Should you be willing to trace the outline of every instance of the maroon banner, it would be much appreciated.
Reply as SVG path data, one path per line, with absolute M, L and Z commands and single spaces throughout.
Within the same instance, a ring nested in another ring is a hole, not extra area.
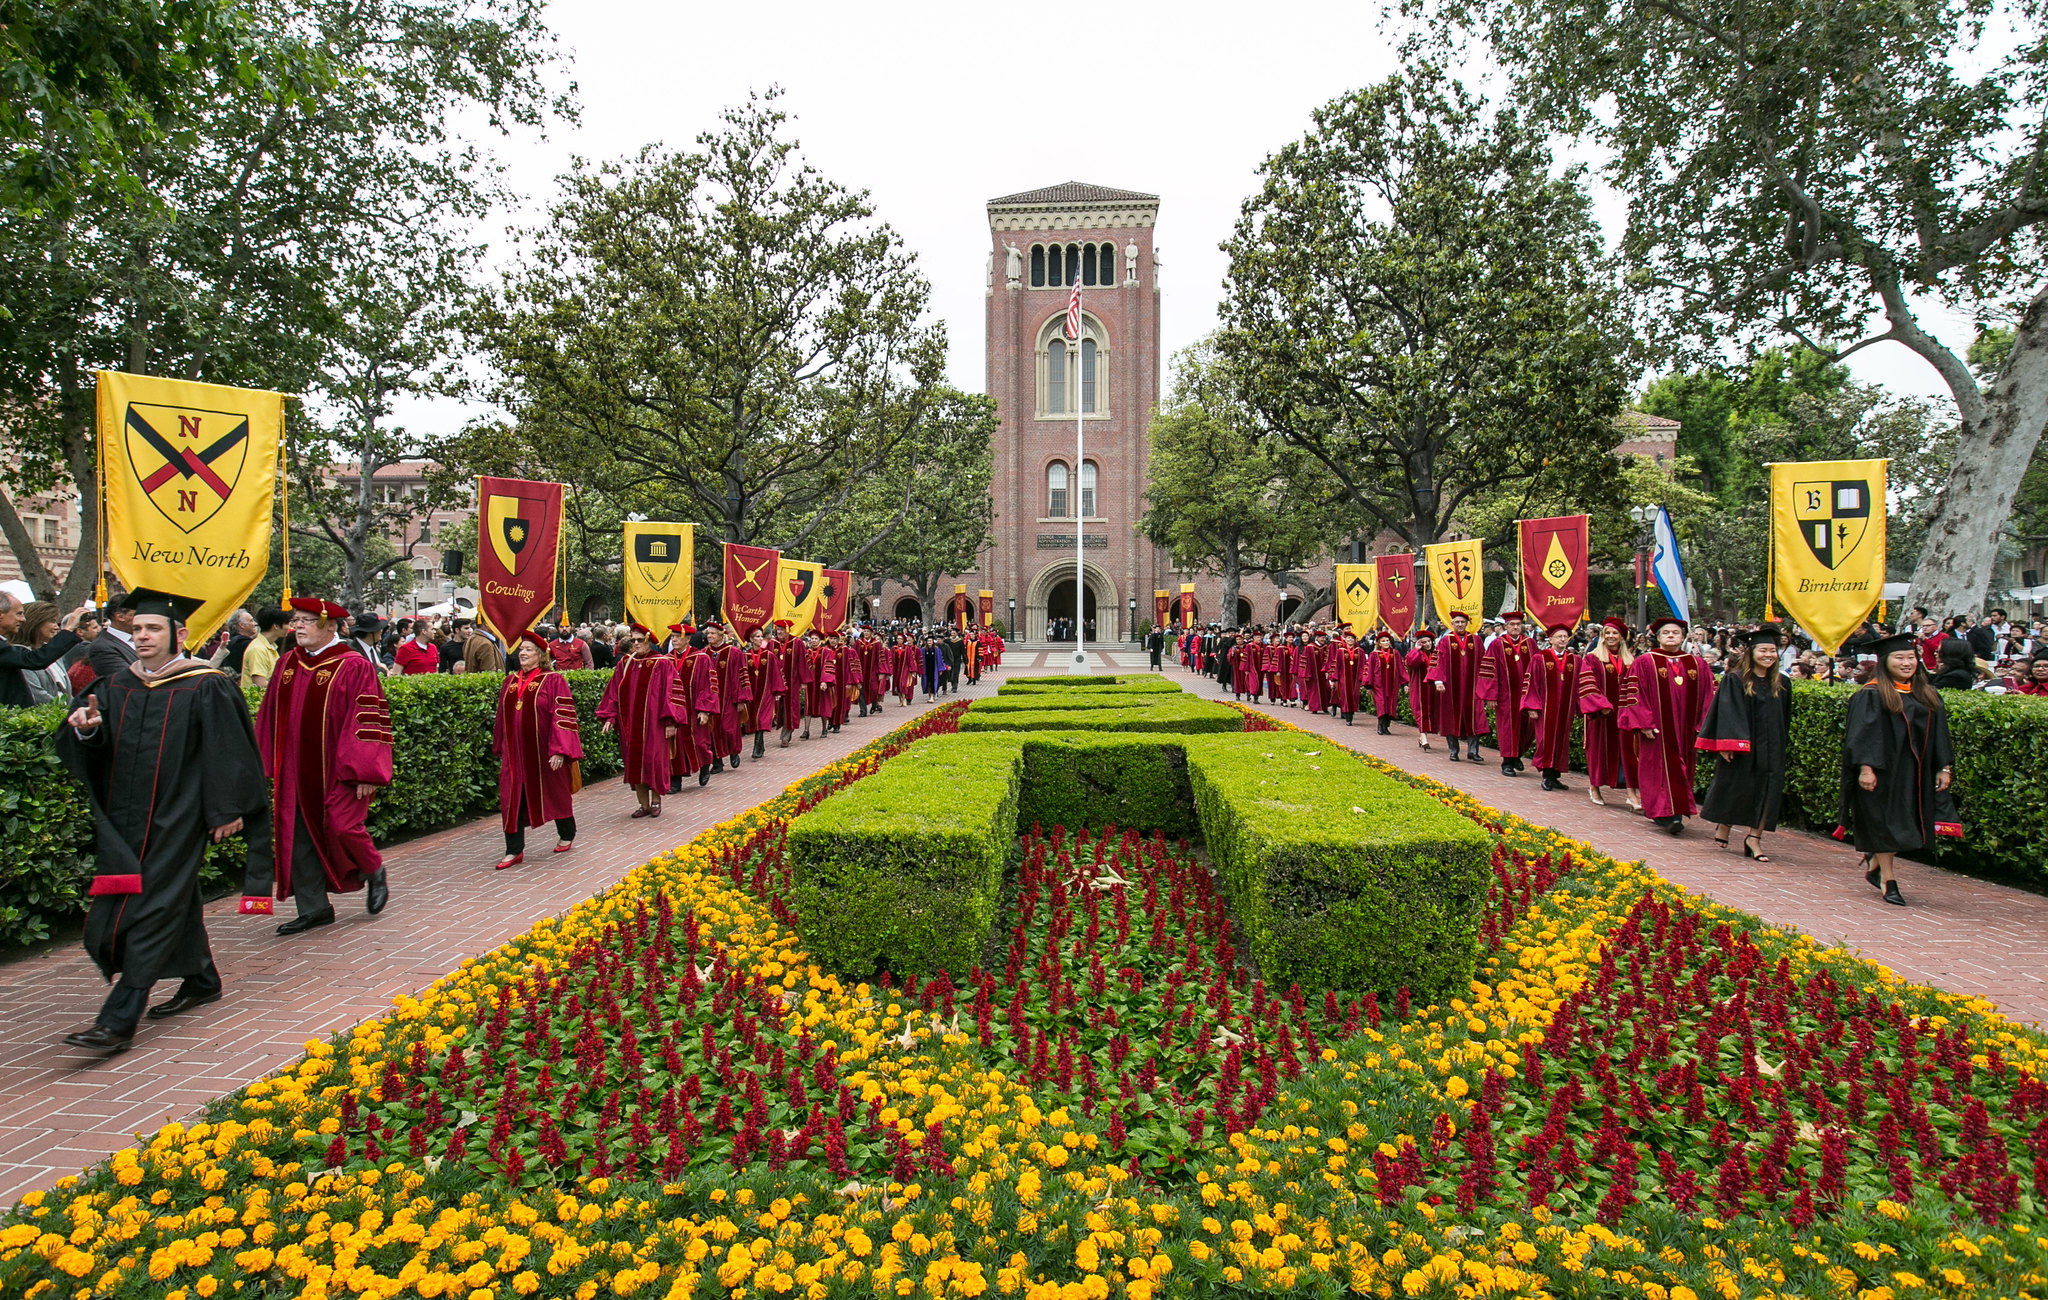
M 823 569 L 823 586 L 813 624 L 814 629 L 822 636 L 837 635 L 846 624 L 852 585 L 851 571 Z
M 1570 516 L 1518 521 L 1520 550 L 1519 581 L 1523 611 L 1529 621 L 1542 630 L 1561 625 L 1575 627 L 1588 613 L 1588 516 Z
M 994 592 L 987 590 L 979 590 L 977 596 L 979 604 L 981 626 L 986 627 L 992 626 L 994 613 Z
M 479 478 L 478 519 L 479 618 L 507 649 L 554 605 L 563 484 L 484 476 Z
M 1414 557 L 1412 553 L 1375 556 L 1377 605 L 1379 621 L 1400 638 L 1407 638 L 1413 630 L 1416 611 L 1416 597 L 1414 575 Z
M 780 551 L 770 548 L 723 543 L 723 593 L 721 607 L 724 620 L 742 641 L 771 620 L 775 606 L 775 584 Z

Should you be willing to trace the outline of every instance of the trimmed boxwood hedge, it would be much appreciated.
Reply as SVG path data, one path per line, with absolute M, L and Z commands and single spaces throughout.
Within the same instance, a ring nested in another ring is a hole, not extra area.
M 1158 674 L 1132 676 L 1089 676 L 1021 678 L 1006 680 L 998 689 L 998 696 L 1012 696 L 1070 691 L 1100 693 L 1177 694 L 1183 689 L 1179 684 Z
M 1031 732 L 1022 734 L 1023 782 L 1018 815 L 1018 827 L 1095 827 L 1107 825 L 1162 831 L 1175 839 L 1199 834 L 1182 745 L 1175 736 L 1124 737 L 1087 732 Z
M 979 907 L 991 871 L 1000 872 L 1013 836 L 1029 826 L 1117 826 L 1205 838 L 1253 957 L 1270 982 L 1392 992 L 1402 986 L 1431 1000 L 1459 990 L 1472 974 L 1493 838 L 1420 790 L 1373 772 L 1347 751 L 1291 741 L 1279 734 L 1109 737 L 1089 733 L 1015 732 L 930 738 L 889 762 L 877 776 L 840 791 L 791 825 L 789 844 L 797 885 L 799 928 L 831 968 L 865 979 L 880 968 L 926 974 L 967 970 L 996 918 Z M 966 933 L 942 934 L 940 921 L 954 921 Z
M 84 914 L 94 830 L 83 790 L 56 761 L 53 737 L 68 708 L 54 702 L 32 710 L 0 710 L 0 946 L 16 946 L 46 939 L 52 927 Z M 398 676 L 384 681 L 394 732 L 394 781 L 372 804 L 367 827 L 380 843 L 441 828 L 497 811 L 497 761 L 489 753 L 493 714 L 502 674 Z M 615 737 L 601 734 L 595 713 L 609 670 L 567 673 L 579 711 L 586 782 L 617 774 L 620 767 Z M 240 887 L 239 873 L 214 864 L 240 860 L 242 847 L 238 839 L 210 848 L 201 887 L 211 894 Z M 249 693 L 252 716 L 261 692 Z
M 786 842 L 793 879 L 797 923 L 814 957 L 829 968 L 866 979 L 882 970 L 963 973 L 972 968 L 996 916 L 1005 866 L 1015 841 L 1020 777 L 1016 740 L 1010 737 L 947 736 L 915 743 L 862 780 L 791 822 Z
M 960 718 L 959 731 L 966 732 L 1073 730 L 1186 734 L 1241 732 L 1245 715 L 1230 707 L 1185 696 L 1161 698 L 1159 702 L 1120 708 L 1069 709 L 1062 703 L 1039 710 L 982 710 L 978 701 Z
M 1191 738 L 1186 745 L 1188 772 L 1204 836 L 1253 956 L 1270 983 L 1388 991 L 1404 987 L 1433 1001 L 1468 984 L 1477 959 L 1479 912 L 1488 882 L 1493 838 L 1467 818 L 1414 788 L 1373 771 L 1346 752 L 1287 733 L 1258 733 L 1245 737 Z

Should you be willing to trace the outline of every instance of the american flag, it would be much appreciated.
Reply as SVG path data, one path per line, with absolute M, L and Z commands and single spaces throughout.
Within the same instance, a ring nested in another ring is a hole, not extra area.
M 1079 339 L 1081 331 L 1081 278 L 1078 269 L 1074 277 L 1072 292 L 1067 309 L 1065 329 L 1067 338 Z

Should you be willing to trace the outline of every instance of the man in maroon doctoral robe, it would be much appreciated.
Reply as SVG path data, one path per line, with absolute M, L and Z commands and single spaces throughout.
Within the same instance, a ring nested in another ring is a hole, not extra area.
M 1535 757 L 1545 790 L 1567 790 L 1561 779 L 1570 764 L 1571 725 L 1578 712 L 1578 656 L 1569 649 L 1572 626 L 1561 622 L 1547 630 L 1547 645 L 1531 658 L 1527 685 L 1521 703 L 1524 710 L 1535 710 Z
M 1471 619 L 1461 611 L 1451 614 L 1451 631 L 1436 642 L 1433 660 L 1426 676 L 1438 703 L 1438 724 L 1449 748 L 1451 761 L 1460 761 L 1459 741 L 1467 745 L 1467 761 L 1479 762 L 1480 739 L 1487 729 L 1483 705 L 1477 687 L 1484 649 L 1478 636 L 1466 630 Z
M 753 756 L 757 761 L 765 756 L 765 735 L 775 725 L 778 706 L 784 691 L 784 656 L 771 646 L 762 629 L 756 628 L 750 636 L 746 653 L 750 696 L 745 708 L 747 716 L 745 729 L 753 735 Z
M 365 826 L 372 794 L 391 783 L 393 734 L 376 667 L 338 635 L 338 621 L 348 616 L 345 607 L 319 598 L 297 596 L 289 602 L 294 643 L 278 660 L 256 717 L 256 737 L 271 787 L 270 837 L 276 898 L 293 897 L 298 916 L 277 926 L 278 934 L 297 934 L 335 922 L 330 894 L 367 888 L 367 909 L 372 916 L 384 910 L 389 894 L 381 858 Z M 243 895 L 240 911 L 269 915 L 270 898 Z
M 745 651 L 729 638 L 723 625 L 713 622 L 704 625 L 706 652 L 712 663 L 718 692 L 719 709 L 712 723 L 712 770 L 738 769 L 743 735 L 743 710 L 753 697 Z
M 861 697 L 864 687 L 863 665 L 858 645 L 839 635 L 830 639 L 835 645 L 839 661 L 839 689 L 834 699 L 833 730 L 840 729 L 851 713 L 854 702 Z
M 860 716 L 864 717 L 879 710 L 886 694 L 889 671 L 886 665 L 889 657 L 879 637 L 871 631 L 864 634 L 856 631 L 854 645 L 859 658 L 861 689 L 858 700 Z
M 1292 666 L 1295 694 L 1302 708 L 1314 714 L 1324 711 L 1326 686 L 1323 674 L 1323 662 L 1328 650 L 1327 640 L 1320 634 L 1312 641 L 1306 641 L 1297 649 Z
M 499 797 L 507 850 L 496 866 L 500 871 L 523 861 L 526 829 L 554 820 L 558 836 L 554 853 L 569 852 L 576 836 L 573 797 L 579 782 L 575 765 L 583 757 L 575 702 L 565 677 L 554 668 L 547 641 L 531 629 L 514 642 L 510 663 L 499 693 L 491 746 L 500 759 Z
M 1535 648 L 1523 631 L 1523 617 L 1517 610 L 1503 613 L 1504 631 L 1486 648 L 1480 663 L 1477 689 L 1479 698 L 1494 705 L 1493 721 L 1503 776 L 1517 776 L 1523 769 L 1522 753 L 1529 741 L 1531 718 L 1521 704 L 1526 693 L 1529 664 Z
M 1435 640 L 1426 628 L 1417 627 L 1404 659 L 1407 675 L 1408 699 L 1420 749 L 1428 751 L 1430 734 L 1439 734 L 1440 699 L 1437 691 L 1430 685 L 1429 678 L 1434 656 Z
M 806 708 L 811 677 L 811 665 L 803 642 L 792 634 L 793 623 L 786 619 L 776 621 L 772 648 L 782 661 L 782 693 L 777 703 L 780 734 L 779 747 L 787 747 L 797 727 L 804 727 L 807 739 Z
M 806 664 L 803 739 L 810 739 L 813 718 L 817 719 L 820 739 L 830 734 L 831 701 L 837 692 L 838 670 L 838 654 L 813 631 L 805 635 L 801 650 Z
M 676 664 L 668 656 L 658 653 L 651 630 L 635 622 L 623 642 L 624 653 L 608 679 L 596 713 L 605 731 L 617 731 L 624 782 L 634 789 L 639 804 L 631 817 L 659 817 L 662 797 L 671 787 L 672 743 L 680 716 L 670 702 Z
M 708 783 L 717 756 L 720 736 L 720 671 L 708 649 L 708 635 L 685 624 L 681 630 L 687 639 L 677 660 L 676 676 L 671 689 L 672 706 L 679 716 L 676 741 L 683 764 L 678 773 L 695 770 L 700 787 Z
M 897 694 L 902 704 L 907 706 L 913 703 L 915 695 L 922 678 L 922 654 L 913 636 L 906 634 L 899 638 L 899 642 L 894 651 L 894 678 Z
M 1638 785 L 1645 814 L 1675 836 L 1683 832 L 1683 817 L 1698 813 L 1694 797 L 1695 744 L 1715 692 L 1715 680 L 1705 661 L 1681 648 L 1687 624 L 1669 616 L 1651 622 L 1654 648 L 1634 658 L 1623 678 L 1619 724 L 1623 731 L 1638 736 Z
M 1406 666 L 1402 656 L 1394 649 L 1394 637 L 1390 631 L 1382 629 L 1375 636 L 1375 647 L 1365 660 L 1365 677 L 1378 723 L 1378 735 L 1391 734 L 1391 723 L 1396 713 L 1401 686 L 1406 683 Z
M 1339 713 L 1348 727 L 1359 706 L 1367 674 L 1366 654 L 1361 650 L 1354 635 L 1348 628 L 1343 630 L 1338 641 L 1331 644 L 1326 660 L 1326 673 L 1330 680 L 1332 697 Z

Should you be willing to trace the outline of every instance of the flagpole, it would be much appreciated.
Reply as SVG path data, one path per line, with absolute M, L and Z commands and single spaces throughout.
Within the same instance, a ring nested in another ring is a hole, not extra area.
M 1076 645 L 1070 674 L 1085 675 L 1089 672 L 1086 648 L 1084 547 L 1085 523 L 1083 486 L 1085 473 L 1085 445 L 1081 339 L 1083 330 L 1076 314 L 1072 347 L 1072 371 L 1069 390 L 1076 412 L 1076 455 L 1074 489 L 1074 502 L 1076 526 Z M 1075 272 L 1074 301 L 1080 302 L 1080 279 L 1078 268 Z

